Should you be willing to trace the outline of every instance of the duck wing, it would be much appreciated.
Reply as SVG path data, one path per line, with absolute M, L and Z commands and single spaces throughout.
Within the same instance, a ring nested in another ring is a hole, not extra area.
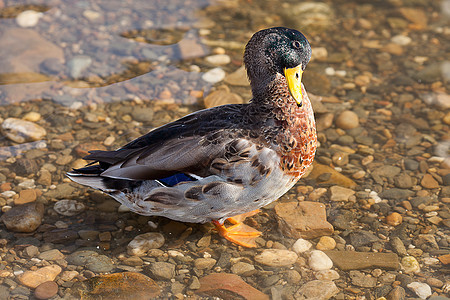
M 229 140 L 230 131 L 239 131 L 242 123 L 242 105 L 227 105 L 195 112 L 176 121 L 155 129 L 129 143 L 123 147 L 114 151 L 93 151 L 83 159 L 94 161 L 89 166 L 72 171 L 72 175 L 78 174 L 98 176 L 120 179 L 137 180 L 150 180 L 163 178 L 180 173 L 203 177 L 210 175 L 209 165 L 215 158 L 222 155 Z

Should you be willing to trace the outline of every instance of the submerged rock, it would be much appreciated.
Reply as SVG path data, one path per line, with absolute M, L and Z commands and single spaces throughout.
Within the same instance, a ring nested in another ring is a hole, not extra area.
M 2 129 L 7 138 L 17 143 L 23 143 L 41 140 L 45 137 L 47 133 L 44 128 L 32 122 L 14 118 L 7 118 L 2 124 Z
M 41 224 L 44 212 L 44 207 L 42 203 L 31 202 L 26 204 L 15 206 L 8 211 L 2 215 L 1 219 L 9 231 L 10 230 L 16 232 L 22 232 L 27 233 L 32 232 L 38 228 Z

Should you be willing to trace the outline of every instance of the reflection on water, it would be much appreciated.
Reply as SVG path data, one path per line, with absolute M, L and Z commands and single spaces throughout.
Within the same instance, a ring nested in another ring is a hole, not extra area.
M 401 294 L 413 297 L 430 294 L 448 296 L 450 284 L 445 266 L 449 262 L 450 190 L 450 112 L 449 1 L 406 0 L 298 1 L 247 0 L 133 1 L 72 1 L 68 0 L 32 1 L 0 0 L 0 119 L 3 129 L 0 141 L 0 204 L 3 212 L 19 207 L 18 217 L 4 220 L 0 228 L 0 297 L 28 298 L 36 286 L 21 274 L 51 265 L 59 272 L 49 277 L 57 283 L 58 297 L 81 291 L 90 295 L 106 293 L 92 281 L 81 287 L 79 282 L 105 272 L 141 272 L 156 280 L 146 295 L 159 291 L 162 298 L 192 296 L 200 288 L 211 287 L 210 296 L 224 296 L 214 286 L 214 282 L 239 282 L 230 293 L 250 291 L 255 295 L 276 299 L 311 298 L 315 291 L 340 299 L 402 299 Z M 150 130 L 205 106 L 246 101 L 251 97 L 242 62 L 243 47 L 251 35 L 260 28 L 286 26 L 300 29 L 312 43 L 313 57 L 304 74 L 304 83 L 313 100 L 320 142 L 313 171 L 286 195 L 249 220 L 264 232 L 257 250 L 239 249 L 211 232 L 211 225 L 185 224 L 161 218 L 144 217 L 124 211 L 113 199 L 70 182 L 63 174 L 86 163 L 82 158 L 92 149 L 115 149 Z M 163 233 L 164 245 L 139 257 L 126 247 L 137 235 L 149 232 Z M 139 277 L 135 286 L 123 277 L 119 295 L 136 293 L 148 281 Z M 323 250 L 332 249 L 333 269 L 317 270 L 316 263 L 329 264 L 317 251 L 313 256 L 308 247 Z M 289 222 L 300 215 L 308 221 L 306 232 L 291 233 Z M 257 255 L 267 248 L 273 249 L 279 264 L 271 265 Z M 307 207 L 321 207 L 316 211 L 295 209 L 299 201 Z M 293 261 L 284 266 L 280 260 L 294 256 Z M 309 235 L 311 244 L 297 238 Z
M 171 95 L 179 103 L 189 102 L 189 91 L 206 89 L 210 84 L 199 80 L 199 74 L 188 74 L 170 66 L 179 61 L 207 55 L 209 51 L 207 46 L 201 44 L 197 31 L 192 28 L 198 20 L 195 16 L 198 9 L 204 7 L 209 1 L 131 1 L 99 1 L 92 3 L 81 1 L 55 1 L 44 6 L 15 3 L 2 9 L 0 22 L 2 30 L 1 37 L 3 46 L 0 52 L 0 100 L 5 104 L 43 98 L 50 98 L 65 105 L 69 102 L 80 101 L 84 103 L 93 102 L 108 102 L 115 98 L 126 96 L 131 99 L 138 96 L 120 86 L 108 87 L 114 83 L 126 81 L 143 74 L 143 78 L 131 80 L 127 83 L 140 91 L 140 96 L 144 99 L 156 98 L 161 91 L 168 88 L 167 82 L 177 82 L 183 93 Z M 43 12 L 32 27 L 24 24 L 20 29 L 17 20 L 21 11 L 32 9 Z M 99 86 L 108 86 L 101 90 L 92 89 L 88 92 L 82 89 Z M 118 90 L 126 92 L 117 96 Z

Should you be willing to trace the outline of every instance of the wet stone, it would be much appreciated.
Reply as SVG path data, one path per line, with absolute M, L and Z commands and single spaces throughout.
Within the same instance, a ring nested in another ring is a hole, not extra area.
M 333 267 L 333 263 L 331 259 L 323 252 L 319 250 L 312 250 L 310 254 L 308 263 L 312 270 L 317 271 L 327 270 L 332 268 Z
M 261 264 L 266 265 L 272 267 L 280 267 L 289 266 L 295 263 L 298 257 L 296 253 L 292 251 L 279 249 L 265 249 L 259 254 L 254 257 L 255 261 Z
M 216 260 L 212 258 L 199 258 L 195 260 L 194 263 L 195 268 L 200 269 L 198 270 L 210 269 L 216 264 Z
M 419 282 L 413 282 L 407 285 L 407 287 L 415 293 L 419 298 L 423 299 L 427 299 L 432 293 L 430 286 L 425 283 Z
M 72 294 L 75 298 L 98 299 L 155 299 L 160 295 L 161 289 L 152 279 L 142 274 L 134 272 L 120 272 L 122 273 L 107 274 L 93 277 L 85 281 L 81 282 L 72 288 Z
M 412 256 L 406 256 L 402 258 L 401 263 L 403 269 L 406 274 L 417 273 L 419 273 L 421 269 L 419 264 L 416 258 Z
M 370 232 L 362 230 L 359 231 L 350 233 L 350 241 L 353 246 L 356 247 L 364 246 L 378 241 L 379 239 L 374 235 Z
M 254 288 L 243 280 L 237 275 L 233 274 L 221 273 L 214 273 L 199 279 L 200 283 L 200 288 L 196 290 L 196 294 L 203 296 L 214 297 L 226 298 L 231 299 L 237 299 L 236 295 L 244 299 L 253 300 L 269 300 L 269 297 L 265 294 Z
M 298 254 L 303 253 L 309 250 L 312 246 L 312 244 L 308 241 L 304 239 L 300 238 L 293 244 L 292 249 L 292 250 Z
M 309 239 L 325 235 L 329 235 L 333 233 L 333 228 L 331 224 L 327 222 L 326 217 L 325 207 L 322 203 L 305 201 L 300 203 L 295 202 L 279 203 L 275 206 L 275 211 L 278 217 L 278 222 L 282 232 L 291 237 L 296 238 L 304 238 Z
M 344 111 L 338 115 L 335 121 L 336 126 L 342 129 L 350 129 L 355 128 L 359 126 L 359 118 L 357 114 L 352 111 Z
M 63 244 L 67 244 L 72 242 L 78 238 L 78 234 L 74 231 L 69 229 L 54 229 L 56 230 L 52 230 L 44 232 L 43 237 L 45 242 L 48 243 Z
M 144 272 L 149 276 L 156 279 L 161 280 L 168 280 L 172 279 L 175 275 L 175 265 L 165 262 L 154 262 L 156 263 L 152 263 L 149 265 L 144 267 Z
M 377 253 L 367 252 L 345 251 L 338 251 L 333 250 L 329 251 L 324 251 L 327 255 L 333 262 L 335 266 L 344 271 L 351 270 L 355 270 L 371 268 L 378 268 L 392 270 L 397 270 L 399 267 L 399 263 L 398 256 L 393 253 Z
M 406 256 L 407 254 L 406 249 L 403 243 L 399 237 L 393 237 L 390 239 L 390 243 L 394 251 L 400 256 Z
M 339 290 L 333 281 L 328 281 L 318 280 L 314 280 L 308 282 L 300 287 L 300 289 L 295 293 L 294 297 L 297 299 L 317 299 L 324 300 L 329 299 L 338 294 Z
M 19 119 L 12 118 L 8 118 L 4 120 L 1 126 L 2 129 L 7 138 L 17 143 L 23 143 L 41 140 L 45 137 L 47 133 L 44 128 L 32 122 L 27 121 Z
M 34 271 L 27 271 L 20 275 L 18 278 L 21 284 L 31 288 L 35 288 L 41 284 L 48 281 L 53 281 L 56 277 L 62 270 L 60 266 L 56 265 L 52 265 L 43 267 Z
M 37 286 L 34 292 L 34 296 L 38 299 L 47 299 L 51 298 L 57 294 L 58 290 L 58 285 L 53 281 L 46 281 Z
M 26 232 L 24 233 L 32 232 L 38 228 L 41 224 L 44 212 L 44 207 L 42 203 L 31 202 L 23 205 L 15 206 L 8 211 L 2 215 L 1 219 L 9 231 L 10 230 L 16 232 Z
M 375 286 L 377 282 L 377 279 L 368 275 L 365 274 L 359 271 L 350 271 L 350 273 L 349 274 L 352 281 L 352 284 L 357 285 L 355 286 L 366 287 L 371 288 Z
M 231 267 L 232 274 L 233 273 L 241 276 L 251 276 L 254 272 L 255 274 L 255 267 L 251 264 L 243 262 L 239 262 L 235 264 Z
M 84 204 L 75 200 L 64 199 L 56 202 L 53 208 L 59 214 L 65 216 L 74 216 L 84 211 L 86 209 L 85 208 Z
M 108 257 L 104 255 L 99 255 L 97 252 L 88 250 L 83 250 L 81 251 L 77 251 L 69 255 L 66 259 L 69 264 L 86 267 L 89 270 L 95 273 L 109 272 L 113 270 L 114 266 L 112 260 Z
M 156 249 L 161 247 L 165 243 L 165 239 L 163 235 L 159 233 L 155 232 L 151 232 L 143 234 L 137 236 L 128 244 L 127 249 L 127 253 L 130 255 L 142 256 L 151 249 Z

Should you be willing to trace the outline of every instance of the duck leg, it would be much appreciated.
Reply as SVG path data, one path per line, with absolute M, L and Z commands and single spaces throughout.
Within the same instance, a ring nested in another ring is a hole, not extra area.
M 256 238 L 260 236 L 261 232 L 249 226 L 242 223 L 246 218 L 254 215 L 260 212 L 260 209 L 232 217 L 227 219 L 233 225 L 227 228 L 222 224 L 217 221 L 211 221 L 216 227 L 218 233 L 226 239 L 234 243 L 245 247 L 252 248 L 256 247 Z

